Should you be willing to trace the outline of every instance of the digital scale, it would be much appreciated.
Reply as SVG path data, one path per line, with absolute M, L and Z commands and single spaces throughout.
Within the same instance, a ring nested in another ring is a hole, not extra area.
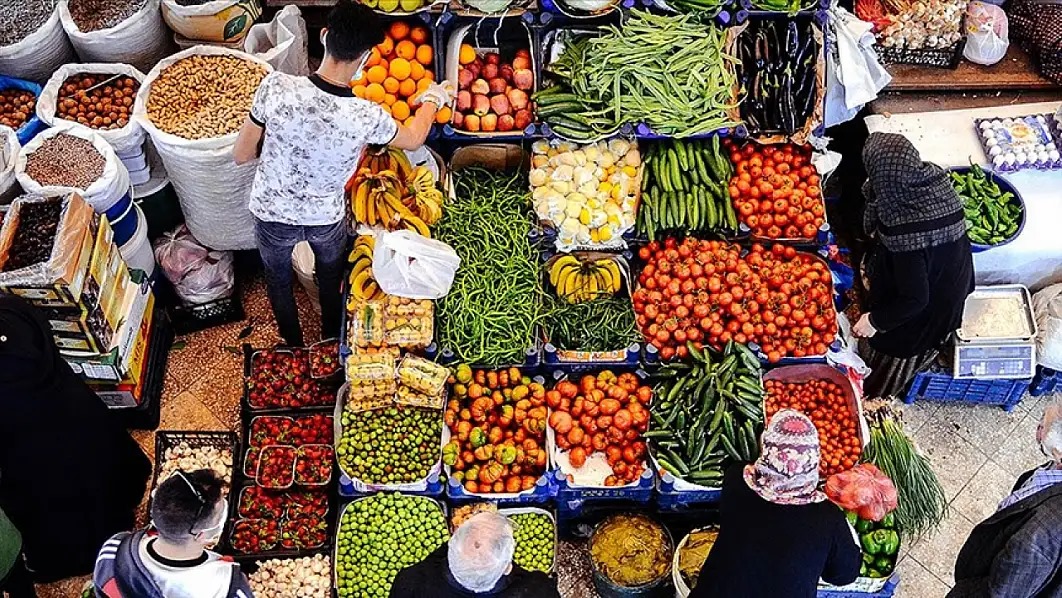
M 978 286 L 967 298 L 964 306 L 963 325 L 955 334 L 953 377 L 959 379 L 1017 379 L 1034 377 L 1036 365 L 1036 324 L 1031 305 L 1031 297 L 1025 285 L 997 285 L 993 286 Z M 991 314 L 994 309 L 1003 311 L 1010 310 L 1014 315 L 1008 324 L 1010 329 L 1004 332 L 977 335 L 971 333 L 973 323 L 978 319 Z

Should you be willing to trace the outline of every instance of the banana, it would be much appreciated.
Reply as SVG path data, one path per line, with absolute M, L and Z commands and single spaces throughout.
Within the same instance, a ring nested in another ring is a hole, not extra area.
M 367 299 L 365 292 L 366 287 L 369 282 L 373 282 L 375 284 L 371 277 L 371 272 L 364 269 L 356 273 L 352 270 L 351 277 L 351 288 L 352 292 L 362 299 Z
M 559 276 L 566 266 L 572 264 L 578 264 L 578 260 L 574 256 L 568 255 L 564 255 L 557 258 L 552 265 L 550 269 L 550 282 L 556 287 L 559 281 Z
M 408 217 L 404 216 L 400 219 L 407 229 L 412 230 L 425 237 L 431 239 L 431 234 L 429 228 L 421 219 L 411 214 Z

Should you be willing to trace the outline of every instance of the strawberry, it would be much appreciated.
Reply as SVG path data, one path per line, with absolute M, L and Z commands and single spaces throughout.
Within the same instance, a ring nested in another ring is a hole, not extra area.
M 312 549 L 322 546 L 327 540 L 327 524 L 323 518 L 315 517 L 300 517 L 287 520 L 284 524 L 280 541 L 282 547 L 286 549 Z
M 257 486 L 251 486 L 243 489 L 240 494 L 238 512 L 241 517 L 252 518 L 281 519 L 285 513 L 287 500 L 284 493 L 273 492 Z
M 255 554 L 274 549 L 278 544 L 280 537 L 280 526 L 277 519 L 242 519 L 235 522 L 230 539 L 230 544 L 235 551 L 247 554 Z
M 294 465 L 296 454 L 295 448 L 290 446 L 271 445 L 263 448 L 260 454 L 256 480 L 259 485 L 265 488 L 276 489 L 284 489 L 290 487 L 294 481 Z
M 330 445 L 313 444 L 300 446 L 297 452 L 295 468 L 295 483 L 306 485 L 324 485 L 331 481 L 334 456 L 334 448 Z

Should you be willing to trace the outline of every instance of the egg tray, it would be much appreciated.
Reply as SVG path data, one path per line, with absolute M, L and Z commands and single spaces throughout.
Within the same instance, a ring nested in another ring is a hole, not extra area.
M 1018 117 L 975 119 L 975 133 L 984 152 L 986 161 L 994 171 L 1007 172 L 1030 169 L 1049 170 L 1062 169 L 1062 153 L 1059 149 L 1062 145 L 1062 133 L 1056 125 L 1053 114 L 1032 114 Z M 1012 125 L 1022 123 L 1029 128 L 1029 133 L 1035 135 L 1040 146 L 1045 147 L 1044 151 L 1035 156 L 1024 153 L 1018 153 L 1015 158 L 1019 157 L 1031 159 L 1021 161 L 1004 159 L 1008 156 L 1013 156 L 1015 152 L 1008 152 L 1009 147 L 999 143 L 995 138 L 986 137 L 986 132 L 992 129 L 1004 128 L 1013 134 Z M 999 127 L 993 127 L 993 123 L 999 123 Z

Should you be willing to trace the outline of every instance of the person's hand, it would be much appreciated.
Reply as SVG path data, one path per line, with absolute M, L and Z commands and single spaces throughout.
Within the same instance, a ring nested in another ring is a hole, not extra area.
M 874 336 L 877 331 L 871 323 L 870 320 L 870 312 L 861 315 L 857 322 L 853 325 L 852 330 L 853 335 L 859 338 L 869 338 Z
M 439 108 L 450 105 L 454 98 L 456 91 L 454 84 L 448 81 L 444 81 L 440 83 L 433 83 L 427 87 L 424 91 L 415 98 L 415 103 L 433 103 Z

